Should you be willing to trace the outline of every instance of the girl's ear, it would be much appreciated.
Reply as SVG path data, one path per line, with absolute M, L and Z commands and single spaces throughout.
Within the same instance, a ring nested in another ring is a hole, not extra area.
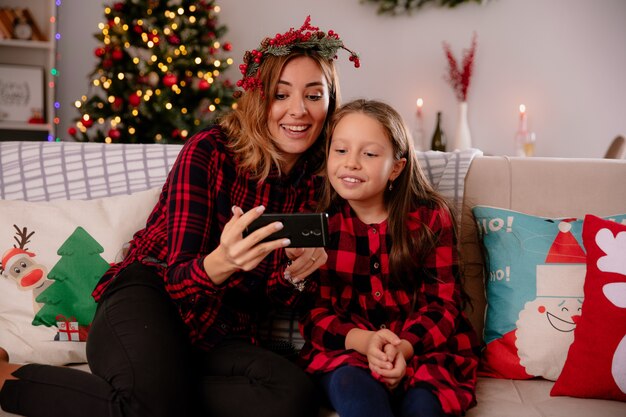
M 394 163 L 389 179 L 390 181 L 394 181 L 400 174 L 405 167 L 407 162 L 406 158 L 401 158 L 401 159 L 394 161 Z

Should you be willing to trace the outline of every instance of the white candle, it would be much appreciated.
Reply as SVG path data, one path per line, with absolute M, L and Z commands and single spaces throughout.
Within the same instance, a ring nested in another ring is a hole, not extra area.
M 416 101 L 417 109 L 417 116 L 419 117 L 423 116 L 422 115 L 423 99 L 422 98 L 418 98 Z

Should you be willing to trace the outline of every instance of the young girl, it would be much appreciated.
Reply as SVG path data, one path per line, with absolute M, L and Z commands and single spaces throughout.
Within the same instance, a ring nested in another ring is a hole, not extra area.
M 400 115 L 388 105 L 376 101 L 356 100 L 338 109 L 331 122 L 327 147 L 327 189 L 324 203 L 330 217 L 329 229 L 331 233 L 327 264 L 320 269 L 320 285 L 315 304 L 302 318 L 300 327 L 306 342 L 300 354 L 307 372 L 314 374 L 340 416 L 429 416 L 460 415 L 474 404 L 478 347 L 477 338 L 463 311 L 464 297 L 459 274 L 454 219 L 446 202 L 429 185 L 417 163 L 410 137 Z

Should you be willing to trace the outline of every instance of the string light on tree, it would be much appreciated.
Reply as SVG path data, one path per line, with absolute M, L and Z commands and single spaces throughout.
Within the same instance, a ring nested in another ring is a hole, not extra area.
M 232 58 L 221 55 L 233 49 L 229 43 L 220 40 L 227 30 L 217 22 L 219 7 L 211 0 L 180 0 L 174 5 L 153 0 L 120 0 L 104 8 L 105 21 L 99 25 L 100 32 L 94 35 L 101 43 L 93 52 L 99 62 L 93 72 L 88 94 L 75 104 L 81 115 L 68 133 L 78 141 L 89 141 L 145 143 L 154 142 L 181 143 L 193 133 L 212 121 L 222 112 L 234 106 L 234 87 L 230 80 L 221 77 L 221 72 L 233 63 Z M 85 124 L 86 120 L 91 122 L 90 127 Z

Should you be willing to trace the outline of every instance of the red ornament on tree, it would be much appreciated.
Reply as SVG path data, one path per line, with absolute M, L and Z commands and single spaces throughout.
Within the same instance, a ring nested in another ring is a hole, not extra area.
M 104 48 L 100 47 L 98 49 L 97 47 L 94 51 L 95 56 L 100 58 L 100 57 L 104 56 L 106 52 Z
M 205 90 L 211 87 L 208 81 L 204 79 L 201 79 L 198 84 L 198 89 L 201 90 Z
M 163 78 L 163 84 L 168 87 L 170 87 L 176 84 L 178 80 L 176 75 L 175 74 L 167 73 Z
M 141 101 L 141 97 L 136 94 L 133 94 L 129 96 L 128 101 L 131 106 L 135 107 L 139 106 L 139 105 Z
M 112 60 L 108 58 L 106 59 L 104 59 L 102 63 L 102 67 L 106 69 L 110 69 L 113 65 L 113 60 Z
M 93 125 L 93 121 L 92 119 L 85 116 L 81 119 L 82 124 L 87 128 L 89 128 Z
M 172 45 L 179 45 L 181 41 L 179 37 L 175 35 L 171 35 L 167 37 L 168 42 Z
M 111 55 L 112 59 L 118 61 L 122 59 L 124 55 L 123 51 L 120 49 L 114 49 Z
M 69 135 L 71 135 L 73 138 L 77 133 L 77 129 L 74 127 L 69 127 L 67 131 Z
M 230 51 L 232 50 L 232 46 L 230 42 L 226 42 L 223 46 L 223 49 L 226 51 Z
M 113 103 L 111 104 L 114 111 L 119 111 L 122 109 L 123 105 L 123 99 L 119 97 L 115 97 Z
M 108 131 L 108 135 L 111 139 L 115 141 L 120 139 L 121 135 L 121 132 L 117 129 L 113 128 Z

